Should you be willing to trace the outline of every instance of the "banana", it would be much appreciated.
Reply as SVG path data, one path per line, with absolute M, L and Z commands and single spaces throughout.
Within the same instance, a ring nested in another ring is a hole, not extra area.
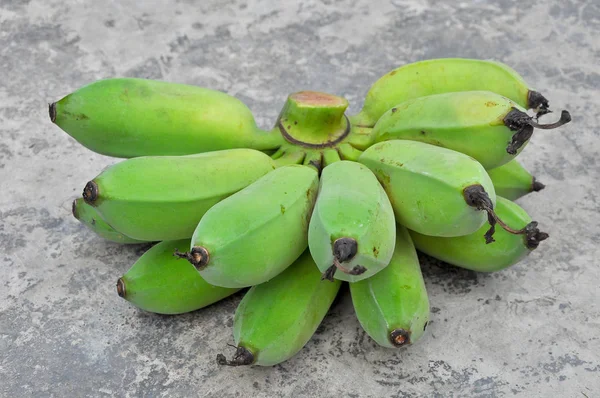
M 510 161 L 521 152 L 529 141 L 535 127 L 547 129 L 558 127 L 570 121 L 570 115 L 566 110 L 557 123 L 542 125 L 536 122 L 517 104 L 509 99 L 489 91 L 466 91 L 432 95 L 408 100 L 393 107 L 378 120 L 373 129 L 373 135 L 378 142 L 396 139 L 413 140 L 440 146 L 467 154 L 477 160 L 487 169 L 498 167 Z
M 125 244 L 132 244 L 143 243 L 147 241 L 134 239 L 124 235 L 116 230 L 102 219 L 100 215 L 94 207 L 89 205 L 81 198 L 76 198 L 72 204 L 72 210 L 73 216 L 89 229 L 94 232 L 99 236 L 110 241 Z
M 457 236 L 470 234 L 478 230 L 487 221 L 485 211 L 491 214 L 495 205 L 496 197 L 493 185 L 483 166 L 467 155 L 441 147 L 415 141 L 396 140 L 376 144 L 367 149 L 359 158 L 359 162 L 371 169 L 383 186 L 393 207 L 397 223 L 424 234 L 435 236 Z M 486 235 L 487 240 L 492 241 L 493 228 Z M 488 216 L 492 228 L 495 220 Z
M 480 237 L 484 231 L 484 227 L 473 234 L 457 237 L 434 237 L 421 234 L 414 231 L 409 231 L 417 249 L 422 252 L 453 265 L 475 271 L 484 272 L 499 271 L 517 263 L 532 251 L 537 248 L 540 242 L 548 238 L 548 234 L 539 231 L 537 222 L 533 221 L 521 207 L 507 199 L 497 196 L 497 204 L 496 211 L 497 215 L 515 227 L 521 229 L 499 230 L 495 235 L 495 243 L 490 245 L 483 243 Z
M 298 353 L 308 342 L 327 313 L 341 286 L 341 281 L 337 280 L 332 283 L 320 280 L 321 276 L 307 249 L 291 266 L 271 280 L 260 285 L 252 287 L 246 294 L 237 308 L 234 317 L 233 333 L 237 349 L 233 360 L 227 360 L 224 355 L 218 353 L 217 362 L 222 365 L 236 366 L 241 365 L 252 365 L 270 366 L 283 362 Z
M 368 335 L 380 345 L 391 348 L 400 347 L 412 344 L 419 340 L 423 334 L 429 319 L 429 301 L 419 262 L 416 251 L 409 234 L 405 227 L 398 225 L 396 242 L 393 256 L 388 266 L 377 274 L 365 280 L 349 284 L 353 304 L 359 322 Z
M 201 154 L 182 156 L 159 156 L 139 157 L 125 160 L 109 167 L 93 180 L 88 182 L 83 192 L 83 197 L 87 203 L 95 207 L 105 221 L 123 234 L 138 240 L 157 241 L 190 238 L 200 219 L 207 210 L 225 198 L 247 186 L 275 168 L 273 161 L 264 153 L 250 149 L 232 149 Z
M 211 284 L 230 288 L 253 286 L 267 281 L 280 273 L 297 259 L 307 247 L 307 231 L 318 188 L 318 174 L 313 168 L 300 165 L 289 165 L 278 168 L 237 193 L 224 200 L 213 207 L 203 216 L 192 235 L 190 252 L 178 254 L 186 258 L 197 268 L 204 279 Z
M 182 155 L 236 148 L 248 148 L 267 150 L 278 147 L 284 140 L 276 129 L 270 132 L 259 130 L 251 112 L 246 105 L 236 98 L 221 92 L 196 86 L 133 78 L 115 78 L 96 81 L 81 88 L 49 106 L 50 120 L 84 146 L 97 153 L 117 157 L 130 157 L 160 155 Z
M 366 96 L 363 107 L 360 112 L 350 118 L 352 124 L 364 127 L 372 127 L 383 114 L 393 107 L 407 100 L 435 94 L 466 91 L 491 91 L 508 98 L 517 103 L 523 108 L 536 110 L 539 116 L 549 112 L 548 100 L 538 92 L 531 89 L 524 80 L 514 69 L 500 62 L 485 60 L 458 58 L 440 58 L 411 63 L 393 70 L 382 77 L 371 86 Z
M 372 172 L 364 165 L 349 161 L 338 161 L 324 168 L 321 175 L 319 192 L 310 221 L 308 233 L 309 250 L 325 279 L 337 279 L 350 282 L 354 282 L 371 277 L 387 266 L 393 253 L 396 236 L 396 232 L 393 209 L 385 192 Z
M 189 239 L 174 241 L 166 241 L 159 243 L 144 253 L 122 277 L 118 279 L 117 286 L 118 295 L 142 310 L 162 314 L 180 314 L 196 310 L 205 307 L 231 295 L 239 290 L 214 286 L 204 281 L 195 268 L 186 261 L 174 256 L 174 251 L 189 245 Z
M 515 200 L 531 192 L 537 192 L 545 188 L 545 185 L 538 181 L 515 159 L 499 167 L 487 171 L 493 183 L 497 195 L 510 200 Z

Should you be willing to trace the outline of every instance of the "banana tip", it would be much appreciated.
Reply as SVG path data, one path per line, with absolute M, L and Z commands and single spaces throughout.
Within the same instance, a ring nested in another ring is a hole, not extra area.
M 74 218 L 79 219 L 78 212 L 77 203 L 77 199 L 74 199 L 72 203 L 72 213 L 74 217 Z
M 540 93 L 531 89 L 528 93 L 528 108 L 536 110 L 538 117 L 545 114 L 550 113 L 549 108 L 549 101 Z
M 533 180 L 532 185 L 532 189 L 534 192 L 538 192 L 545 188 L 545 184 L 544 184 L 539 181 L 534 177 Z
M 188 261 L 199 271 L 208 265 L 210 259 L 210 255 L 209 251 L 205 248 L 201 246 L 193 246 L 190 252 L 186 252 L 182 253 L 175 249 L 174 256 L 185 259 Z
M 390 334 L 390 340 L 392 344 L 396 347 L 400 347 L 405 346 L 410 344 L 410 331 L 404 330 L 406 329 L 394 329 Z
M 56 102 L 49 104 L 49 116 L 52 123 L 55 123 L 57 114 L 56 109 Z
M 345 262 L 351 260 L 356 255 L 358 243 L 355 239 L 347 237 L 343 237 L 335 240 L 333 244 L 333 253 L 335 258 L 340 262 Z
M 126 293 L 126 289 L 125 284 L 122 278 L 119 278 L 116 285 L 118 297 L 125 298 Z
M 255 360 L 254 354 L 246 348 L 242 346 L 238 346 L 235 354 L 232 360 L 227 360 L 223 354 L 218 354 L 216 359 L 219 365 L 232 366 L 236 366 L 251 365 Z
M 98 186 L 95 181 L 92 180 L 87 183 L 83 191 L 83 196 L 82 194 L 84 201 L 92 206 L 97 199 L 99 193 Z

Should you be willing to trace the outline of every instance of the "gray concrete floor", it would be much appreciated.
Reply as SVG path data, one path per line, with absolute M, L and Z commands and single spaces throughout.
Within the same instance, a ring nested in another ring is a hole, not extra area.
M 512 2 L 507 0 L 458 2 L 401 0 L 375 2 L 362 0 L 284 2 L 247 0 L 158 2 L 149 1 L 0 0 L 0 395 L 5 396 L 256 396 L 452 397 L 533 396 L 600 397 L 599 227 L 598 106 L 600 98 L 600 7 L 597 1 Z M 421 343 L 400 352 L 377 347 L 358 326 L 347 291 L 343 293 L 312 340 L 295 358 L 272 368 L 220 368 L 215 361 L 216 353 L 232 354 L 232 316 L 241 294 L 208 308 L 182 316 L 159 316 L 139 311 L 117 296 L 113 285 L 148 246 L 121 246 L 100 240 L 70 216 L 71 201 L 100 170 L 118 160 L 89 152 L 48 121 L 47 104 L 88 83 L 104 77 L 133 76 L 193 84 L 226 91 L 249 104 L 261 126 L 271 127 L 288 93 L 309 88 L 345 96 L 351 103 L 350 115 L 359 109 L 369 85 L 381 75 L 405 62 L 444 56 L 492 58 L 513 66 L 535 87 L 548 96 L 554 109 L 570 109 L 574 122 L 556 131 L 539 131 L 519 158 L 548 188 L 518 201 L 551 237 L 519 265 L 494 274 L 477 274 L 423 258 L 423 267 L 432 308 L 432 323 Z

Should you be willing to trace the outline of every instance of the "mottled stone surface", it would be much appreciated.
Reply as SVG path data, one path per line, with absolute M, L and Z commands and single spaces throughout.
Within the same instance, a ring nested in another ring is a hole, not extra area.
M 600 322 L 599 283 L 600 229 L 598 104 L 600 100 L 600 4 L 596 1 L 515 2 L 506 0 L 458 2 L 403 0 L 373 2 L 365 0 L 312 0 L 297 2 L 222 0 L 138 1 L 0 0 L 0 395 L 8 397 L 35 396 L 248 396 L 453 397 L 532 396 L 600 397 Z M 134 76 L 194 84 L 225 91 L 248 103 L 263 128 L 271 127 L 288 93 L 309 88 L 345 96 L 351 102 L 350 114 L 357 112 L 370 84 L 386 72 L 408 61 L 447 56 L 491 58 L 506 62 L 522 73 L 530 84 L 548 96 L 554 109 L 570 109 L 574 122 L 557 131 L 539 131 L 519 159 L 548 187 L 519 201 L 552 237 L 527 259 L 505 271 L 485 275 L 458 269 L 424 258 L 423 267 L 432 308 L 432 323 L 421 343 L 403 351 L 378 348 L 359 327 L 346 289 L 311 341 L 295 358 L 272 368 L 220 368 L 214 360 L 218 352 L 232 353 L 232 316 L 241 293 L 206 309 L 180 316 L 159 316 L 139 311 L 117 296 L 114 283 L 149 246 L 121 246 L 100 240 L 71 217 L 70 206 L 87 181 L 118 159 L 103 157 L 84 148 L 48 121 L 47 104 L 96 79 L 118 76 Z

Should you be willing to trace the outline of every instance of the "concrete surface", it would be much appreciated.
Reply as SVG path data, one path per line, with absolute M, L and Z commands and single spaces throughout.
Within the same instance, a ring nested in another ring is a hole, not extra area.
M 100 396 L 427 397 L 600 397 L 599 225 L 598 106 L 600 98 L 600 2 L 590 1 L 515 2 L 506 0 L 457 2 L 404 0 L 374 3 L 366 0 L 248 1 L 150 1 L 0 0 L 0 395 L 7 397 L 38 396 Z M 519 159 L 548 187 L 519 201 L 552 237 L 527 259 L 506 271 L 486 275 L 465 271 L 423 257 L 423 267 L 432 307 L 432 322 L 422 342 L 406 350 L 394 351 L 378 348 L 359 328 L 346 290 L 313 338 L 295 358 L 272 368 L 221 368 L 215 362 L 216 353 L 232 354 L 232 316 L 241 294 L 203 310 L 180 316 L 159 316 L 141 312 L 116 296 L 115 282 L 148 246 L 121 246 L 98 239 L 71 217 L 70 206 L 85 184 L 103 168 L 119 160 L 90 153 L 48 121 L 47 104 L 96 79 L 118 76 L 135 76 L 193 84 L 223 90 L 247 102 L 262 127 L 271 127 L 288 93 L 308 88 L 343 95 L 351 102 L 350 115 L 358 110 L 370 84 L 389 70 L 409 61 L 446 56 L 493 58 L 507 63 L 522 73 L 530 84 L 548 96 L 554 109 L 571 110 L 574 122 L 556 131 L 539 131 Z

